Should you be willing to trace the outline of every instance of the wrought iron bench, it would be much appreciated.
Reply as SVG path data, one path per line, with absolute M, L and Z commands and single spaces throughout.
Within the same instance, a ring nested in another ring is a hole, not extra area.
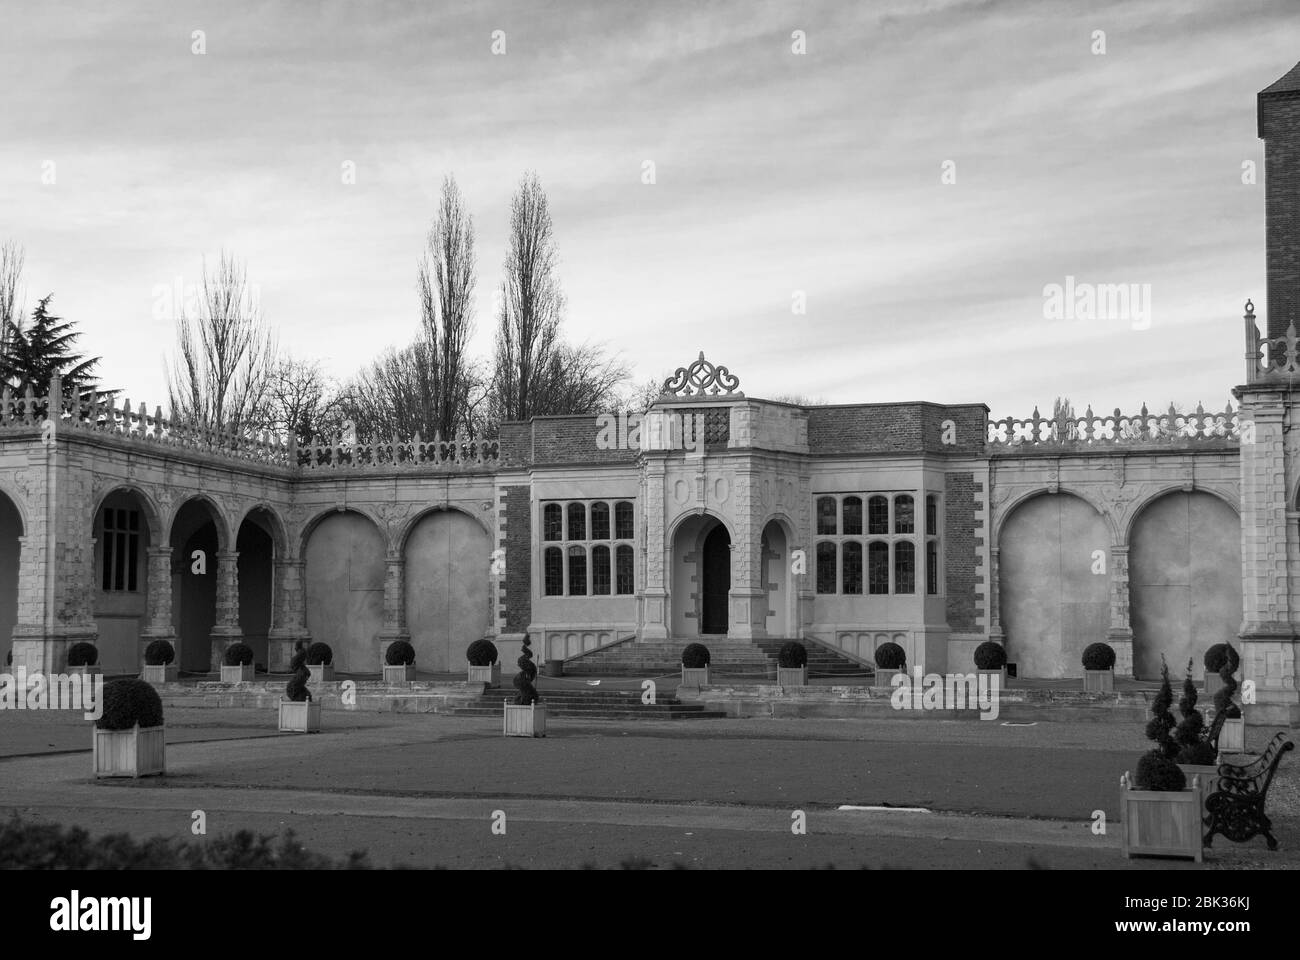
M 1204 837 L 1205 846 L 1209 846 L 1215 833 L 1220 833 L 1232 842 L 1245 842 L 1260 834 L 1265 836 L 1269 850 L 1276 850 L 1278 845 L 1271 831 L 1271 822 L 1265 812 L 1267 793 L 1283 755 L 1295 747 L 1280 731 L 1259 757 L 1246 765 L 1219 764 L 1217 790 L 1205 800 L 1207 831 Z

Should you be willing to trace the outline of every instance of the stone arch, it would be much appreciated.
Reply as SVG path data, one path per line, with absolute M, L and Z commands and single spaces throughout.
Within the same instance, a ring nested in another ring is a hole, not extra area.
M 1181 677 L 1189 658 L 1199 672 L 1202 654 L 1210 644 L 1235 639 L 1242 617 L 1240 516 L 1223 495 L 1204 489 L 1186 490 L 1178 486 L 1146 500 L 1135 514 L 1129 545 L 1129 579 L 1134 675 L 1145 680 L 1159 676 L 1161 654 L 1165 656 L 1175 678 Z
M 1171 494 L 1184 493 L 1202 493 L 1209 494 L 1219 499 L 1236 513 L 1240 515 L 1240 502 L 1232 493 L 1213 484 L 1191 483 L 1184 482 L 1168 484 L 1155 489 L 1133 503 L 1130 507 L 1122 533 L 1122 544 L 1129 544 L 1139 515 L 1149 506 L 1158 500 Z
M 143 487 L 128 483 L 119 483 L 107 488 L 97 499 L 92 512 L 92 529 L 94 522 L 94 518 L 98 516 L 106 500 L 112 495 L 125 492 L 132 494 L 139 505 L 151 539 L 154 544 L 166 543 L 163 513 L 156 500 L 147 493 Z M 170 528 L 170 518 L 168 518 L 166 529 Z
M 307 545 L 316 528 L 335 514 L 350 513 L 363 517 L 373 525 L 385 542 L 386 551 L 392 546 L 387 526 L 369 511 L 361 507 L 352 505 L 342 506 L 335 505 L 321 509 L 301 524 L 295 539 L 297 550 L 297 558 L 305 560 L 305 553 Z
M 1006 521 L 1016 510 L 1027 502 L 1041 496 L 1050 496 L 1058 494 L 1066 494 L 1086 503 L 1102 518 L 1111 536 L 1111 543 L 1119 542 L 1120 529 L 1115 518 L 1105 505 L 1085 488 L 1073 485 L 1067 486 L 1048 486 L 1030 489 L 1014 495 L 1004 504 L 996 508 L 993 523 L 992 537 L 994 543 L 998 543 L 1001 536 L 1002 528 Z
M 167 520 L 167 537 L 170 541 L 176 523 L 181 513 L 189 504 L 197 502 L 207 507 L 216 531 L 217 549 L 222 552 L 231 549 L 232 540 L 230 534 L 231 526 L 225 509 L 210 495 L 203 493 L 193 493 L 180 498 Z
M 389 540 L 382 526 L 364 511 L 349 509 L 324 511 L 305 527 L 302 554 L 304 564 L 307 628 L 313 640 L 328 643 L 333 651 L 336 670 L 342 673 L 374 673 L 378 671 L 378 635 L 383 628 L 384 588 Z
M 214 669 L 213 634 L 218 618 L 217 605 L 221 562 L 235 547 L 226 515 L 215 499 L 204 494 L 185 496 L 170 516 L 167 542 L 171 549 L 172 595 L 172 611 L 178 646 L 176 661 L 183 672 L 206 673 Z
M 22 542 L 27 526 L 23 511 L 16 500 L 5 490 L 0 490 L 0 646 L 7 655 L 11 646 L 13 631 L 18 621 L 19 578 L 21 566 Z
M 768 636 L 780 638 L 791 637 L 795 634 L 797 592 L 795 579 L 791 572 L 791 552 L 795 547 L 795 526 L 787 515 L 778 512 L 769 516 L 759 527 L 762 550 L 760 565 L 760 583 L 767 597 L 766 605 L 765 626 Z
M 100 666 L 109 675 L 137 672 L 140 664 L 140 638 L 147 628 L 152 595 L 156 591 L 166 592 L 172 589 L 170 577 L 155 577 L 156 569 L 149 563 L 148 550 L 167 544 L 162 534 L 161 515 L 155 503 L 142 488 L 131 484 L 116 484 L 102 494 L 94 505 L 88 531 L 95 542 L 90 581 L 85 587 L 91 592 L 91 610 L 96 624 Z
M 682 513 L 669 525 L 665 538 L 668 560 L 667 567 L 670 589 L 670 626 L 673 636 L 688 637 L 699 636 L 704 629 L 706 577 L 708 573 L 704 551 L 707 539 L 719 528 L 724 531 L 729 545 L 737 543 L 734 531 L 724 516 L 702 508 Z M 729 622 L 729 609 L 724 618 Z
M 1042 491 L 1019 499 L 1004 516 L 998 531 L 998 572 L 1001 619 L 1009 658 L 1017 663 L 1020 676 L 1053 678 L 1082 676 L 1081 652 L 1089 643 L 1105 639 L 1110 625 L 1109 600 L 1111 569 L 1109 557 L 1113 531 L 1093 502 L 1064 489 L 1057 493 Z M 1102 550 L 1105 561 L 1104 572 L 1099 572 L 1094 552 Z
M 459 509 L 439 507 L 422 511 L 405 529 L 400 539 L 403 560 L 404 596 L 407 632 L 416 651 L 416 664 L 419 669 L 440 672 L 457 671 L 464 667 L 466 647 L 489 632 L 493 619 L 490 570 L 493 545 L 490 533 L 476 516 Z
M 705 508 L 697 508 L 682 512 L 670 522 L 665 532 L 665 542 L 671 543 L 682 524 L 692 519 L 704 517 L 716 521 L 725 527 L 734 544 L 736 540 L 736 531 L 734 523 L 721 513 Z
M 421 521 L 433 514 L 454 512 L 462 515 L 476 522 L 490 540 L 494 537 L 493 527 L 476 511 L 472 511 L 455 504 L 440 503 L 420 510 L 405 521 L 394 537 L 394 551 L 400 555 L 405 553 L 409 538 Z
M 266 669 L 270 664 L 269 639 L 274 623 L 274 597 L 277 586 L 277 561 L 284 558 L 286 539 L 283 521 L 269 504 L 259 503 L 246 510 L 240 519 L 235 536 L 235 550 L 237 554 L 238 606 L 238 621 L 243 641 L 254 650 L 254 664 Z

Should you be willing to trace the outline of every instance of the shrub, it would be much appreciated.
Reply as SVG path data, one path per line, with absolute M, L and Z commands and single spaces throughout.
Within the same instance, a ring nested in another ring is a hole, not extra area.
M 68 667 L 91 666 L 96 665 L 98 660 L 98 648 L 93 644 L 82 641 L 73 644 L 68 650 L 67 659 Z
M 467 649 L 466 654 L 467 660 L 470 665 L 479 667 L 490 666 L 498 661 L 498 650 L 492 642 L 484 637 L 471 643 Z
M 95 721 L 98 729 L 113 730 L 129 730 L 138 724 L 142 728 L 156 727 L 163 725 L 163 708 L 160 696 L 151 684 L 136 678 L 115 680 L 105 685 L 102 693 L 103 705 L 102 715 Z
M 332 664 L 332 649 L 327 643 L 321 642 L 316 642 L 311 644 L 307 651 L 306 662 L 310 666 L 328 665 Z
M 389 645 L 385 654 L 385 663 L 390 666 L 408 666 L 414 663 L 415 653 L 413 646 L 405 640 L 398 640 Z
M 1005 666 L 1007 659 L 1005 650 L 1001 644 L 991 641 L 985 641 L 978 646 L 974 653 L 974 661 L 977 668 L 983 670 L 999 670 Z
M 246 666 L 252 663 L 254 658 L 254 651 L 248 644 L 241 642 L 235 642 L 226 649 L 223 658 L 224 666 Z
M 711 654 L 705 645 L 698 643 L 691 643 L 684 648 L 681 660 L 683 668 L 700 668 L 707 667 L 711 661 Z
M 513 680 L 513 684 L 518 692 L 514 701 L 516 705 L 530 705 L 539 701 L 540 697 L 534 685 L 537 674 L 537 667 L 532 661 L 531 643 L 529 635 L 524 634 L 521 656 L 517 660 L 518 671 Z
M 1096 642 L 1086 647 L 1082 654 L 1082 665 L 1086 670 L 1101 671 L 1113 669 L 1116 659 L 1115 651 L 1109 644 L 1102 642 Z
M 1192 673 L 1194 661 L 1189 659 L 1183 686 L 1183 694 L 1179 701 L 1179 709 L 1183 719 L 1179 723 L 1174 733 L 1174 739 L 1180 745 L 1175 759 L 1177 763 L 1193 765 L 1211 765 L 1217 762 L 1217 750 L 1214 743 L 1208 740 L 1209 730 L 1205 725 L 1203 715 L 1196 707 L 1198 696 Z
M 1238 719 L 1242 716 L 1240 708 L 1231 700 L 1239 685 L 1233 675 L 1239 662 L 1234 662 L 1231 656 L 1224 661 L 1219 671 L 1222 684 L 1215 694 L 1214 699 L 1216 719 L 1221 716 L 1227 719 Z
M 807 651 L 803 644 L 796 641 L 788 641 L 778 650 L 778 663 L 783 668 L 799 669 L 807 666 Z
M 1173 699 L 1167 664 L 1162 654 L 1161 685 L 1151 705 L 1152 716 L 1145 728 L 1145 735 L 1157 745 L 1151 752 L 1171 761 L 1176 756 L 1179 748 L 1171 733 L 1177 724 L 1170 710 Z
M 1135 779 L 1137 789 L 1155 791 L 1179 791 L 1184 789 L 1187 783 L 1186 776 L 1173 760 L 1166 758 L 1157 750 L 1153 750 L 1139 759 Z
M 312 696 L 306 684 L 310 678 L 310 672 L 306 665 L 308 653 L 299 643 L 297 651 L 291 661 L 290 668 L 293 675 L 286 687 L 286 696 L 290 701 L 297 702 L 311 701 Z
M 1209 672 L 1220 673 L 1226 663 L 1231 663 L 1231 672 L 1235 672 L 1240 662 L 1239 654 L 1229 643 L 1218 643 L 1209 647 L 1204 656 L 1204 665 Z
M 174 661 L 175 653 L 173 646 L 169 641 L 160 639 L 152 642 L 146 647 L 145 656 L 145 664 L 152 666 L 169 665 Z
M 877 668 L 885 670 L 894 670 L 905 669 L 905 652 L 902 646 L 894 642 L 885 642 L 874 651 L 874 660 Z

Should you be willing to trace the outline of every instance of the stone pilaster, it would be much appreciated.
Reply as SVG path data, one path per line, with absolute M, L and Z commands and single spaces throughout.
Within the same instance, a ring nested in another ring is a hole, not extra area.
M 729 593 L 729 611 L 728 638 L 748 640 L 767 637 L 766 620 L 767 596 L 761 576 L 762 564 L 762 541 L 760 523 L 754 488 L 754 477 L 745 473 L 737 473 L 734 482 L 734 497 L 735 537 L 731 545 L 731 587 Z
M 409 640 L 409 634 L 407 630 L 405 600 L 404 557 L 400 554 L 390 553 L 386 557 L 385 563 L 383 627 L 378 635 L 379 644 L 375 669 L 380 672 L 388 646 L 398 640 Z
M 211 671 L 219 672 L 225 651 L 231 644 L 243 638 L 239 620 L 239 594 L 237 560 L 238 552 L 219 552 L 216 556 L 216 575 L 215 620 L 211 635 Z
M 662 456 L 647 457 L 642 482 L 642 495 L 645 537 L 644 548 L 644 588 L 641 600 L 641 623 L 638 637 L 648 640 L 664 640 L 668 638 L 667 620 L 668 602 L 665 575 L 665 557 L 668 546 L 665 542 L 665 486 L 666 464 Z
M 1128 545 L 1112 544 L 1110 548 L 1110 625 L 1107 635 L 1107 641 L 1117 654 L 1114 669 L 1115 676 L 1133 677 L 1133 637 L 1130 621 L 1129 550 Z
M 1005 644 L 1005 635 L 1002 628 L 1000 613 L 1000 548 L 996 545 L 989 546 L 988 599 L 989 638 L 1001 644 Z
M 274 585 L 273 621 L 268 643 L 268 671 L 273 672 L 287 672 L 297 643 L 310 641 L 305 620 L 305 562 L 300 559 L 275 559 L 273 566 L 275 580 Z

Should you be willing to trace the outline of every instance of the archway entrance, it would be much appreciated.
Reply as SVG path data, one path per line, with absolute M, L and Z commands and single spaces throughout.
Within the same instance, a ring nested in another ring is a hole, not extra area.
M 21 544 L 19 539 L 24 533 L 19 512 L 7 496 L 0 494 L 0 647 L 6 654 L 10 651 L 13 631 L 18 619 L 18 590 Z
M 762 557 L 761 582 L 767 597 L 766 627 L 768 636 L 776 638 L 789 637 L 789 579 L 790 565 L 787 557 L 788 549 L 785 531 L 780 521 L 772 520 L 764 528 L 762 536 Z
M 724 635 L 728 632 L 729 593 L 731 584 L 730 571 L 730 537 L 725 527 L 719 523 L 705 537 L 702 553 L 702 585 L 701 634 Z
M 106 675 L 130 675 L 140 670 L 140 636 L 147 623 L 148 590 L 169 590 L 170 583 L 150 584 L 147 551 L 152 545 L 148 517 L 137 493 L 117 489 L 106 496 L 95 513 L 93 529 L 95 540 L 95 588 L 92 601 L 98 636 L 99 664 Z
M 212 669 L 212 648 L 211 635 L 216 619 L 216 607 L 218 552 L 220 548 L 218 532 L 211 506 L 204 500 L 191 499 L 180 508 L 173 523 L 170 537 L 173 573 L 173 617 L 179 644 L 176 661 L 181 671 L 189 673 L 209 673 Z
M 273 579 L 277 529 L 273 516 L 264 508 L 257 508 L 249 513 L 241 523 L 236 539 L 239 598 L 239 622 L 243 640 L 254 650 L 254 662 L 259 670 L 265 670 L 269 664 L 268 653 L 269 634 L 272 627 Z

